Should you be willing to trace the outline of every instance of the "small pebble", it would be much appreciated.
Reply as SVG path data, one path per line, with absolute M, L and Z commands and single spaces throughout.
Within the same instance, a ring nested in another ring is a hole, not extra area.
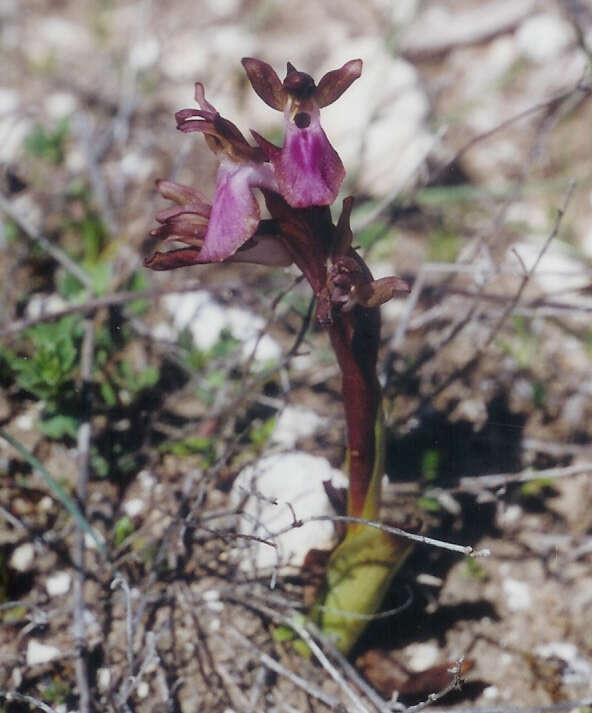
M 49 596 L 59 596 L 65 594 L 69 591 L 71 583 L 71 577 L 69 573 L 64 571 L 59 571 L 47 578 L 46 585 L 46 590 Z
M 16 547 L 11 556 L 9 562 L 9 567 L 19 572 L 26 572 L 30 570 L 33 564 L 35 555 L 34 547 L 32 543 L 25 543 Z
M 506 602 L 510 610 L 515 612 L 528 610 L 532 605 L 532 598 L 529 583 L 509 578 L 503 581 L 503 587 L 506 598 Z
M 50 662 L 61 656 L 60 650 L 54 646 L 45 644 L 36 640 L 32 639 L 29 640 L 26 655 L 26 662 L 28 666 L 32 666 L 36 665 L 45 664 Z

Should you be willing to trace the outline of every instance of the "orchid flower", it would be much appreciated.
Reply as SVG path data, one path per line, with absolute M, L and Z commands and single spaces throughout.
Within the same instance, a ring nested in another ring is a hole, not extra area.
M 195 98 L 201 109 L 184 109 L 176 113 L 177 128 L 186 133 L 199 132 L 204 134 L 209 147 L 217 156 L 220 162 L 217 175 L 215 196 L 211 206 L 196 190 L 168 181 L 157 182 L 157 187 L 163 196 L 174 201 L 178 207 L 157 213 L 156 219 L 164 225 L 153 231 L 153 235 L 183 242 L 192 247 L 169 253 L 158 253 L 145 264 L 152 269 L 165 269 L 201 263 L 221 262 L 230 259 L 259 262 L 272 265 L 289 265 L 290 259 L 277 241 L 255 237 L 260 225 L 260 213 L 258 204 L 253 192 L 254 188 L 278 189 L 274 173 L 260 148 L 251 146 L 233 123 L 222 117 L 206 99 L 203 85 L 198 82 L 195 86 Z M 233 257 L 239 250 L 243 253 Z
M 269 106 L 284 113 L 285 123 L 285 141 L 281 149 L 266 140 L 254 131 L 252 134 L 274 167 L 280 193 L 289 205 L 296 208 L 330 205 L 336 198 L 345 175 L 345 169 L 337 153 L 330 143 L 320 124 L 320 109 L 336 101 L 361 73 L 362 61 L 358 59 L 349 61 L 340 68 L 324 75 L 317 86 L 310 75 L 296 70 L 291 63 L 287 63 L 287 73 L 283 83 L 269 64 L 253 58 L 244 58 L 242 62 L 254 90 Z
M 212 203 L 197 190 L 171 181 L 157 181 L 158 192 L 174 205 L 155 214 L 159 225 L 150 235 L 167 243 L 182 242 L 186 247 L 156 253 L 145 262 L 150 269 L 163 270 L 202 263 L 240 261 L 280 267 L 294 263 L 308 280 L 317 301 L 316 322 L 326 328 L 341 371 L 348 447 L 349 490 L 347 512 L 354 519 L 378 520 L 385 448 L 380 387 L 376 372 L 380 334 L 380 305 L 408 287 L 404 281 L 394 276 L 375 280 L 363 259 L 352 246 L 353 236 L 349 221 L 354 199 L 346 197 L 337 226 L 333 223 L 329 206 L 336 200 L 346 171 L 320 125 L 320 109 L 335 101 L 361 74 L 362 60 L 353 60 L 322 77 L 317 86 L 310 75 L 298 71 L 289 62 L 283 83 L 269 64 L 249 57 L 242 61 L 253 89 L 269 106 L 284 113 L 286 135 L 280 148 L 253 131 L 257 146 L 250 145 L 236 126 L 220 115 L 206 99 L 202 84 L 195 84 L 195 97 L 200 109 L 183 109 L 176 114 L 177 128 L 185 133 L 200 132 L 219 160 L 215 194 Z M 336 637 L 340 650 L 350 652 L 370 617 L 378 609 L 391 580 L 410 550 L 408 541 L 352 521 L 346 535 L 328 559 L 324 585 L 310 615 L 325 632 Z M 270 218 L 262 219 L 254 190 L 263 194 Z

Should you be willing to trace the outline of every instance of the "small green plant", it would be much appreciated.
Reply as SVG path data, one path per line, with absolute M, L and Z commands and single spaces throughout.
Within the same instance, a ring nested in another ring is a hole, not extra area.
M 174 455 L 185 457 L 199 455 L 203 457 L 205 464 L 210 464 L 214 461 L 215 455 L 215 449 L 213 439 L 203 436 L 190 436 L 178 441 L 166 441 L 159 446 L 160 453 L 170 453 Z
M 25 151 L 31 156 L 57 164 L 62 163 L 64 156 L 64 145 L 68 135 L 68 123 L 66 119 L 61 119 L 53 129 L 47 128 L 40 124 L 36 124 L 32 130 L 25 138 L 24 143 Z
M 27 355 L 19 355 L 9 350 L 3 350 L 3 357 L 15 374 L 18 386 L 38 398 L 52 403 L 60 399 L 72 382 L 76 369 L 78 350 L 77 345 L 80 336 L 79 321 L 75 316 L 69 316 L 52 323 L 37 325 L 28 329 L 26 335 L 31 345 L 31 353 Z
M 464 563 L 464 576 L 469 579 L 473 579 L 482 582 L 486 581 L 488 577 L 487 571 L 480 561 L 473 557 L 467 557 Z
M 265 445 L 274 429 L 277 421 L 277 417 L 273 416 L 263 421 L 255 422 L 252 426 L 249 433 L 249 438 L 251 442 L 257 449 L 261 449 Z
M 45 687 L 41 692 L 41 698 L 48 703 L 54 705 L 58 705 L 64 703 L 71 692 L 70 685 L 57 676 L 54 677 L 50 684 Z
M 460 240 L 457 232 L 445 229 L 441 229 L 432 233 L 430 237 L 429 255 L 429 259 L 434 262 L 453 263 L 456 259 L 460 249 Z
M 529 498 L 537 498 L 544 495 L 545 491 L 552 487 L 554 483 L 553 479 L 549 477 L 540 477 L 523 483 L 520 487 L 520 493 L 522 497 Z
M 113 540 L 115 547 L 120 547 L 129 536 L 136 530 L 133 522 L 129 516 L 125 515 L 118 519 L 114 527 Z

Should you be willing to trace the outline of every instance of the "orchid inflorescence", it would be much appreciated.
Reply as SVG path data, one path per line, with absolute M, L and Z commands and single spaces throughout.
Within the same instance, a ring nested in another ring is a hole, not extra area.
M 320 125 L 320 109 L 336 101 L 362 73 L 362 61 L 357 58 L 324 75 L 318 83 L 289 63 L 283 83 L 270 65 L 255 58 L 244 58 L 242 63 L 254 91 L 271 108 L 283 112 L 285 124 L 284 142 L 280 148 L 252 130 L 254 145 L 206 99 L 203 84 L 195 84 L 195 99 L 200 109 L 184 109 L 176 113 L 177 128 L 185 133 L 200 132 L 219 161 L 214 198 L 212 204 L 198 190 L 165 179 L 156 183 L 161 195 L 175 204 L 155 215 L 160 225 L 150 235 L 186 246 L 155 254 L 144 263 L 153 270 L 165 270 L 199 264 L 238 261 L 273 266 L 297 265 L 311 285 L 317 302 L 316 321 L 327 330 L 341 370 L 348 443 L 348 516 L 377 520 L 384 463 L 384 444 L 379 385 L 376 372 L 380 334 L 379 306 L 409 286 L 397 276 L 374 279 L 364 260 L 352 246 L 353 234 L 349 223 L 354 199 L 345 197 L 337 224 L 333 224 L 330 207 L 336 200 L 346 174 L 343 163 Z M 366 624 L 368 614 L 377 609 L 391 576 L 406 556 L 409 546 L 383 533 L 352 522 L 346 536 L 329 560 L 325 588 L 319 595 L 318 624 L 335 634 L 342 651 L 349 651 Z M 254 190 L 262 191 L 270 218 L 262 218 Z M 338 610 L 359 611 L 361 620 L 339 619 Z

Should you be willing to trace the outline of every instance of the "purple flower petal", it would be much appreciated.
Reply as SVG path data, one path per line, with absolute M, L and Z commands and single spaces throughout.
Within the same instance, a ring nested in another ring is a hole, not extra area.
M 301 117 L 297 113 L 295 123 L 287 119 L 285 141 L 279 157 L 271 158 L 275 169 L 280 192 L 289 205 L 293 207 L 305 207 L 313 205 L 329 205 L 335 200 L 345 175 L 345 170 L 340 158 L 329 142 L 320 124 L 318 107 L 315 112 Z
M 260 213 L 258 204 L 253 193 L 253 188 L 261 187 L 278 190 L 270 165 L 238 164 L 223 159 L 218 171 L 216 191 L 204 244 L 200 256 L 200 262 L 221 262 L 233 255 L 256 231 L 259 223 Z

